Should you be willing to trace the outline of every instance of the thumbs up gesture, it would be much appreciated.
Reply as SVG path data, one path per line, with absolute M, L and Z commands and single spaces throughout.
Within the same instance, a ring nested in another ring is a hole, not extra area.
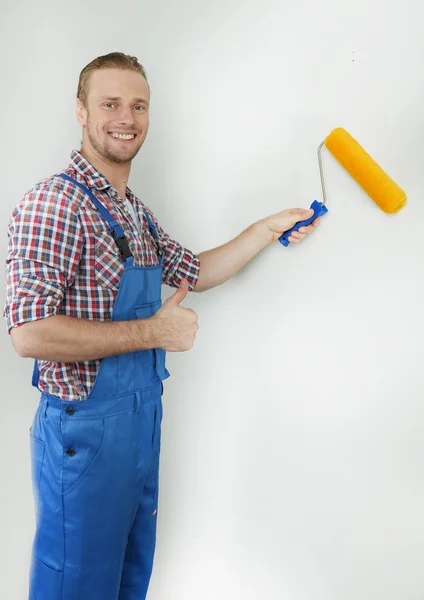
M 193 310 L 179 306 L 187 295 L 189 289 L 187 280 L 182 280 L 182 283 L 175 293 L 169 298 L 152 318 L 155 326 L 155 338 L 159 347 L 167 351 L 176 352 L 186 351 L 192 348 L 198 329 L 198 316 Z

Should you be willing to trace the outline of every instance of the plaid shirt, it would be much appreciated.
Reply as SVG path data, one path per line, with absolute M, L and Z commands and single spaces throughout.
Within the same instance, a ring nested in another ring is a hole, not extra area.
M 88 196 L 74 185 L 55 175 L 41 182 L 28 191 L 11 215 L 8 228 L 9 245 L 6 266 L 7 293 L 4 314 L 9 330 L 24 323 L 60 314 L 83 319 L 110 321 L 124 266 L 117 247 L 108 230 L 107 223 Z M 148 267 L 159 264 L 157 245 L 149 230 L 145 214 L 149 215 L 157 229 L 163 257 L 163 283 L 177 288 L 183 278 L 187 278 L 191 290 L 196 285 L 199 272 L 199 260 L 197 256 L 174 241 L 165 233 L 150 210 L 127 188 L 126 197 L 133 205 L 141 223 L 141 234 L 125 204 L 111 184 L 78 152 L 74 151 L 68 168 L 64 172 L 90 189 L 121 225 L 129 242 L 135 265 Z M 39 361 L 40 378 L 39 389 L 67 400 L 82 400 L 87 396 L 95 381 L 102 360 L 71 363 Z

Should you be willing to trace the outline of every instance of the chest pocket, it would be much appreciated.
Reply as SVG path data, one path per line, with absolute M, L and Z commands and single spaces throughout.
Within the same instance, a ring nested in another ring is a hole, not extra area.
M 124 264 L 116 244 L 109 232 L 102 232 L 95 235 L 95 277 L 97 282 L 104 288 L 118 290 L 121 278 L 124 271 Z

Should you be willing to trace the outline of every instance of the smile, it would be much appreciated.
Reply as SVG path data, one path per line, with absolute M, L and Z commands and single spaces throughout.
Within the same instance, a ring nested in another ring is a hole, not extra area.
M 117 139 L 127 141 L 133 140 L 135 138 L 136 134 L 129 134 L 113 133 L 109 133 L 109 135 L 115 139 Z

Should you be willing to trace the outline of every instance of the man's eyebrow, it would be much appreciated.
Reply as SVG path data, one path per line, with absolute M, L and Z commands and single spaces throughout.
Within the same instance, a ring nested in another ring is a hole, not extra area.
M 122 99 L 119 97 L 103 96 L 102 95 L 101 100 L 116 101 L 118 101 Z M 135 98 L 134 101 L 136 103 L 140 103 L 149 104 L 149 100 L 145 98 Z

